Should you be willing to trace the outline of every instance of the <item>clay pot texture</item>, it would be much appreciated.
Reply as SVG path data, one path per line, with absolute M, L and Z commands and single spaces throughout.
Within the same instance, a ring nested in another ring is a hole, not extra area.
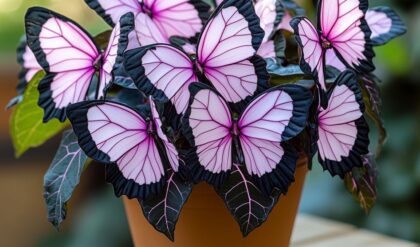
M 298 162 L 298 166 L 295 176 L 295 181 L 290 188 L 286 196 L 282 196 L 267 220 L 263 225 L 252 232 L 245 239 L 242 235 L 238 225 L 225 206 L 222 200 L 210 186 L 205 183 L 201 183 L 195 186 L 191 195 L 183 209 L 176 228 L 175 235 L 175 241 L 172 242 L 159 232 L 158 232 L 148 223 L 143 214 L 137 200 L 129 200 L 125 197 L 124 202 L 134 244 L 137 247 L 223 247 L 287 247 L 289 244 L 295 220 L 298 209 L 308 165 L 306 159 L 301 158 Z

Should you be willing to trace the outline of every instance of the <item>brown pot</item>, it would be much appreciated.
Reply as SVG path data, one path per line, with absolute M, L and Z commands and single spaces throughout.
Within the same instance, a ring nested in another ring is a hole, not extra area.
M 136 200 L 129 200 L 125 198 L 124 202 L 129 222 L 134 243 L 136 247 L 217 247 L 263 247 L 267 246 L 272 247 L 284 247 L 289 246 L 291 235 L 301 196 L 303 186 L 308 167 L 306 158 L 298 160 L 298 166 L 295 177 L 296 181 L 291 186 L 287 195 L 282 197 L 271 213 L 267 221 L 259 228 L 255 230 L 247 237 L 243 238 L 238 225 L 226 208 L 222 200 L 210 186 L 204 183 L 195 186 L 189 199 L 181 213 L 175 232 L 175 242 L 171 242 L 162 234 L 156 231 L 146 220 L 141 211 L 139 204 Z

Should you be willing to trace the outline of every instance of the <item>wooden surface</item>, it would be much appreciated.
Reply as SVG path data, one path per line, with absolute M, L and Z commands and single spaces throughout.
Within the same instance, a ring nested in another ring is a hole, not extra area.
M 291 246 L 294 247 L 368 247 L 415 247 L 420 246 L 419 244 L 412 243 L 396 239 L 365 230 L 356 228 L 356 227 L 349 225 L 308 215 L 302 214 L 298 216 L 294 229 Z

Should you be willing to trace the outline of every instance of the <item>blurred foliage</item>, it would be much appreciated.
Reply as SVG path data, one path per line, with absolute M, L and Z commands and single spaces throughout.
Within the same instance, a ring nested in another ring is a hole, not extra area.
M 377 57 L 375 61 L 383 64 L 383 66 L 390 70 L 387 72 L 394 75 L 403 75 L 409 73 L 410 67 L 411 66 L 407 66 L 407 62 L 403 62 L 399 63 L 395 61 L 410 61 L 410 55 L 408 50 L 404 42 L 400 38 L 384 46 L 380 46 L 376 48 Z
M 331 178 L 329 174 L 323 172 L 318 164 L 314 164 L 314 170 L 309 174 L 303 198 L 301 209 L 302 211 L 350 223 L 399 238 L 403 238 L 413 241 L 420 242 L 420 105 L 420 72 L 419 68 L 420 56 L 420 2 L 411 0 L 401 1 L 370 1 L 373 6 L 388 5 L 394 8 L 406 22 L 409 32 L 403 37 L 399 38 L 384 46 L 375 49 L 377 56 L 375 63 L 377 67 L 376 75 L 383 81 L 380 85 L 383 102 L 382 113 L 385 125 L 388 131 L 388 139 L 377 162 L 379 172 L 378 183 L 378 202 L 368 216 L 346 192 L 345 186 L 339 178 Z M 372 121 L 372 145 L 371 150 L 375 149 L 378 133 Z
M 10 56 L 14 56 L 15 50 L 21 37 L 24 33 L 24 18 L 26 10 L 30 7 L 35 6 L 40 6 L 47 7 L 53 10 L 73 19 L 87 29 L 93 35 L 95 35 L 102 31 L 106 30 L 107 26 L 84 2 L 84 0 L 63 1 L 59 0 L 0 0 L 0 38 L 0 53 Z

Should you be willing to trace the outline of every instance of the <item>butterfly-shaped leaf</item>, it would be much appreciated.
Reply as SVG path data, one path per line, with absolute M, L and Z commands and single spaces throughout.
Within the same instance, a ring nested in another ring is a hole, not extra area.
M 334 176 L 338 175 L 342 178 L 355 167 L 363 167 L 362 155 L 363 156 L 369 153 L 368 147 L 370 142 L 369 137 L 369 127 L 364 117 L 365 107 L 362 94 L 357 83 L 357 75 L 352 71 L 348 70 L 340 74 L 336 80 L 335 85 L 328 93 L 328 107 L 325 109 L 319 106 L 318 113 L 318 131 L 319 139 L 317 143 L 319 152 L 319 163 Z
M 188 198 L 192 190 L 192 184 L 182 181 L 177 174 L 170 170 L 170 175 L 169 175 L 162 193 L 156 196 L 153 196 L 144 200 L 139 199 L 144 214 L 149 223 L 153 225 L 155 229 L 165 234 L 170 239 L 174 242 L 174 233 L 176 225 L 182 209 Z
M 150 98 L 150 107 L 144 106 L 139 110 L 123 104 L 106 100 L 86 101 L 71 105 L 67 112 L 75 132 L 78 137 L 80 146 L 88 156 L 97 161 L 106 164 L 106 180 L 114 185 L 115 193 L 118 196 L 126 195 L 130 198 L 147 198 L 151 195 L 160 194 L 165 184 L 166 178 L 166 172 L 165 168 L 170 166 L 174 171 L 178 171 L 180 161 L 175 147 L 163 131 L 160 115 L 154 102 Z
M 372 32 L 371 37 L 373 45 L 378 46 L 383 45 L 387 43 L 393 39 L 406 33 L 407 29 L 404 23 L 399 16 L 395 11 L 388 7 L 376 7 L 368 10 L 366 14 L 366 20 Z
M 136 0 L 85 0 L 89 7 L 94 10 L 111 26 L 115 26 L 122 15 L 129 13 L 133 13 L 135 17 L 136 27 L 135 31 L 130 36 L 130 47 L 135 47 L 144 46 L 157 43 L 169 43 L 170 36 L 181 36 L 187 38 L 195 37 L 201 30 L 208 17 L 209 6 L 203 0 L 146 0 L 142 1 Z
M 259 19 L 254 10 L 252 0 L 228 0 L 219 5 L 203 29 L 196 48 L 196 59 L 191 59 L 188 54 L 174 46 L 165 44 L 156 44 L 131 50 L 125 53 L 124 67 L 139 89 L 159 100 L 170 101 L 178 115 L 183 115 L 187 108 L 190 95 L 187 87 L 193 82 L 198 82 L 198 78 L 213 85 L 216 89 L 232 107 L 240 109 L 255 95 L 268 88 L 268 75 L 265 61 L 260 57 L 256 55 L 264 37 L 264 31 L 259 24 Z
M 302 54 L 300 63 L 303 71 L 308 74 L 312 74 L 319 85 L 321 102 L 323 108 L 327 107 L 326 93 L 327 89 L 325 71 L 326 65 L 331 64 L 331 60 L 337 59 L 340 63 L 361 73 L 369 73 L 375 69 L 372 60 L 375 55 L 370 37 L 371 32 L 365 19 L 365 14 L 368 7 L 368 0 L 356 0 L 352 1 L 340 0 L 320 0 L 318 4 L 318 24 L 316 28 L 307 17 L 295 17 L 290 23 L 294 30 L 295 36 Z
M 228 179 L 222 184 L 222 186 L 216 189 L 217 192 L 224 201 L 227 207 L 239 225 L 243 235 L 246 236 L 255 229 L 264 223 L 278 200 L 279 193 L 274 192 L 272 196 L 268 196 L 259 189 L 258 185 L 254 182 L 252 177 L 246 172 L 245 168 L 233 163 L 232 172 Z
M 62 221 L 65 220 L 67 212 L 66 204 L 71 197 L 75 188 L 79 183 L 81 174 L 87 161 L 87 157 L 78 145 L 77 137 L 72 130 L 64 132 L 60 146 L 54 158 L 50 167 L 44 177 L 44 196 L 48 211 L 48 219 L 54 226 L 58 228 Z
M 244 164 L 247 174 L 254 178 L 260 189 L 269 195 L 275 187 L 283 193 L 286 193 L 290 184 L 294 179 L 297 156 L 296 150 L 285 142 L 301 133 L 306 126 L 307 114 L 312 100 L 310 91 L 303 87 L 291 84 L 278 86 L 271 89 L 254 98 L 244 111 L 240 113 L 236 120 L 226 102 L 219 94 L 206 85 L 199 83 L 190 85 L 191 98 L 189 106 L 183 120 L 183 126 L 184 134 L 192 147 L 187 163 L 193 175 L 193 179 L 197 181 L 204 180 L 216 186 L 223 182 L 232 170 L 234 163 Z
M 28 10 L 25 17 L 25 24 L 27 36 L 27 44 L 33 52 L 38 62 L 46 73 L 46 76 L 42 79 L 38 88 L 40 92 L 39 104 L 44 110 L 44 122 L 56 118 L 63 122 L 66 120 L 66 108 L 70 105 L 85 100 L 92 80 L 98 72 L 99 81 L 96 98 L 103 98 L 112 81 L 112 73 L 122 61 L 122 56 L 128 44 L 128 36 L 134 27 L 134 16 L 130 13 L 123 15 L 111 33 L 108 44 L 102 52 L 99 46 L 104 44 L 96 44 L 90 34 L 75 22 L 59 14 L 47 9 L 39 7 L 33 7 Z

